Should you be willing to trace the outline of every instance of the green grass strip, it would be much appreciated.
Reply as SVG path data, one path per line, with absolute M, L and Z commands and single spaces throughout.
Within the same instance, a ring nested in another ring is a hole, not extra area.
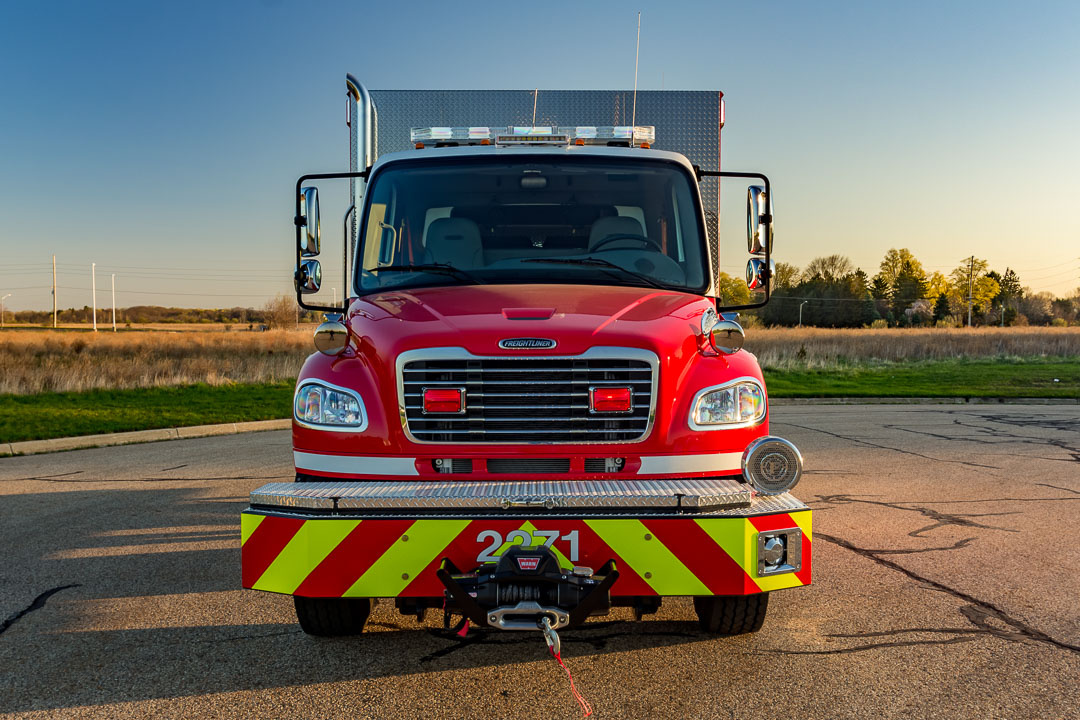
M 982 398 L 1080 398 L 1080 360 L 961 360 L 876 364 L 857 364 L 825 369 L 785 370 L 765 369 L 764 374 L 770 397 L 959 397 Z
M 283 418 L 290 417 L 293 381 L 277 383 L 215 386 L 202 385 L 138 389 L 0 396 L 0 439 L 2 443 L 113 432 Z M 771 398 L 886 397 L 1057 398 L 1080 398 L 1080 360 L 1005 360 L 997 359 L 849 365 L 826 369 L 786 370 L 765 369 L 765 376 Z
M 0 395 L 0 443 L 104 433 L 283 418 L 290 417 L 294 382 L 215 386 L 205 385 L 27 395 Z

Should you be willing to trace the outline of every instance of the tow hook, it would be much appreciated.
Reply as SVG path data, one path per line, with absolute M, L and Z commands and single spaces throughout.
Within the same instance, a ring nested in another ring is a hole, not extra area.
M 460 614 L 479 627 L 485 626 L 505 630 L 534 630 L 541 626 L 549 640 L 556 630 L 581 624 L 592 614 L 605 614 L 610 608 L 610 590 L 619 575 L 611 559 L 597 573 L 586 567 L 562 568 L 555 553 L 545 546 L 514 546 L 505 550 L 496 563 L 485 563 L 472 572 L 463 573 L 448 559 L 444 559 L 436 574 L 445 587 L 446 612 Z
M 556 656 L 561 656 L 561 642 L 555 627 L 551 623 L 548 617 L 544 615 L 537 623 L 537 624 L 544 636 L 546 642 L 551 653 Z

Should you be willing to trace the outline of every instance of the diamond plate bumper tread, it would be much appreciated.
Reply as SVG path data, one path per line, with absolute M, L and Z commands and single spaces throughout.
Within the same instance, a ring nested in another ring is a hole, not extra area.
M 541 507 L 549 509 L 593 511 L 604 509 L 700 510 L 745 508 L 751 505 L 751 487 L 735 479 L 715 479 L 584 481 L 381 481 L 359 483 L 323 482 L 301 483 L 289 482 L 269 483 L 251 493 L 250 501 L 253 506 L 313 510 L 495 510 L 519 507 Z

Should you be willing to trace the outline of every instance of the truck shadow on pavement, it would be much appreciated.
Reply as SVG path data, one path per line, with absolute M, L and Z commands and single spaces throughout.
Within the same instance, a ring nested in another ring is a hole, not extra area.
M 0 692 L 0 714 L 208 695 L 216 693 L 294 688 L 301 695 L 303 686 L 394 677 L 421 673 L 488 668 L 495 683 L 501 666 L 551 661 L 540 633 L 473 632 L 464 640 L 431 628 L 385 629 L 393 623 L 376 623 L 372 630 L 356 637 L 327 639 L 305 636 L 295 623 L 65 632 L 29 626 L 1 640 L 22 646 L 21 658 L 8 689 Z M 697 632 L 696 623 L 655 621 L 642 623 L 616 622 L 590 623 L 588 627 L 562 633 L 563 655 L 569 663 L 593 655 L 706 641 L 744 645 L 744 638 L 716 640 Z M 78 602 L 70 599 L 59 611 L 75 611 Z M 9 652 L 3 653 L 8 661 L 17 659 Z
M 377 605 L 364 635 L 331 639 L 307 637 L 296 623 L 291 598 L 240 589 L 239 512 L 247 504 L 246 489 L 204 482 L 183 487 L 152 486 L 16 493 L 5 496 L 5 519 L 0 536 L 7 553 L 0 582 L 0 662 L 5 680 L 0 685 L 0 713 L 48 710 L 358 680 L 458 669 L 491 668 L 494 675 L 502 665 L 551 660 L 540 633 L 475 631 L 463 638 L 442 629 L 441 614 L 430 613 L 424 624 L 398 614 L 387 600 Z M 643 622 L 597 621 L 561 634 L 566 658 L 710 641 L 746 647 L 744 638 L 717 640 L 698 632 L 696 623 L 647 619 Z M 621 608 L 614 617 L 630 618 L 630 611 Z

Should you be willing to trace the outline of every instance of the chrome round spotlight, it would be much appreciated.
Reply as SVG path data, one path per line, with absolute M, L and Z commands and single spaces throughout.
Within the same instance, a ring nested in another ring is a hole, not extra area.
M 801 454 L 791 442 L 777 437 L 768 436 L 756 440 L 747 447 L 742 456 L 742 469 L 744 478 L 759 492 L 766 495 L 776 495 L 787 491 L 796 485 L 801 477 L 803 465 Z

